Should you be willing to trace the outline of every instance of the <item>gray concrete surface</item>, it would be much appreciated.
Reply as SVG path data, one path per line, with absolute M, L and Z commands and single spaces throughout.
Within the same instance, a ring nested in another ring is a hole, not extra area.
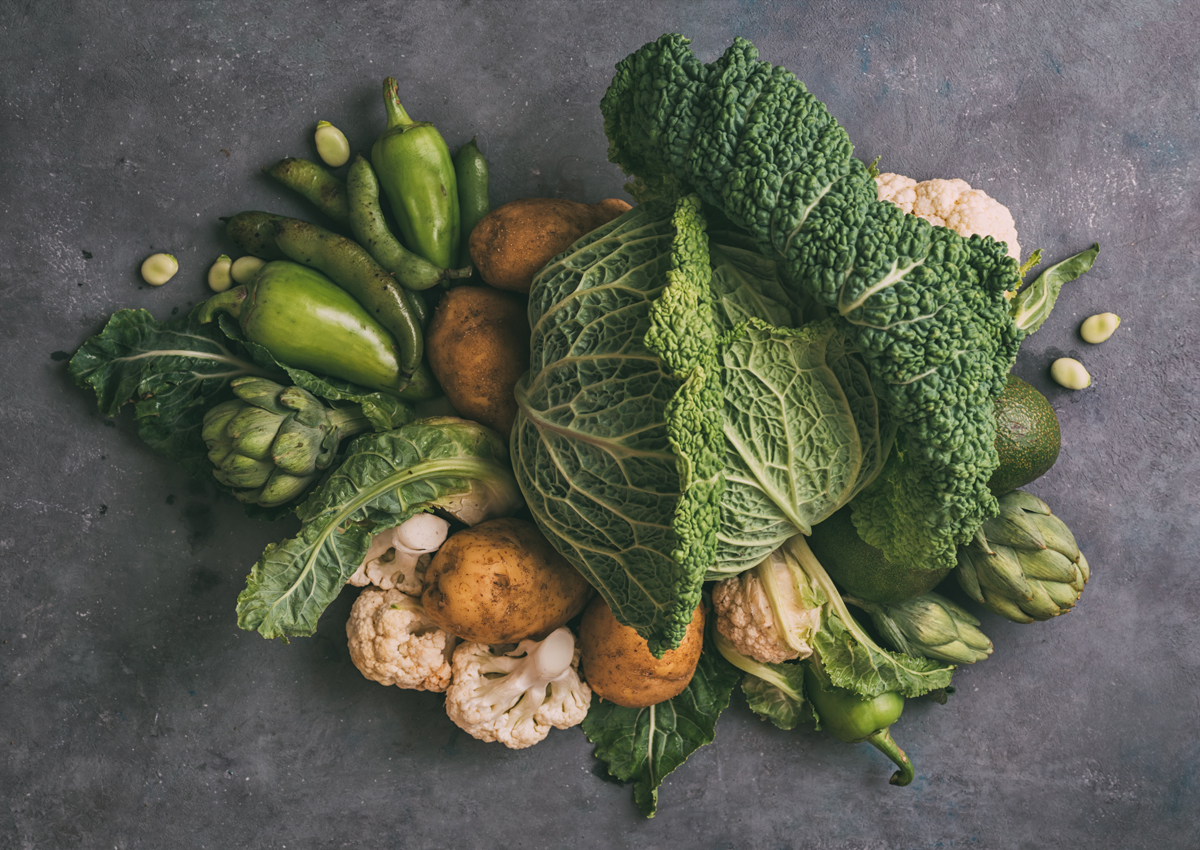
M 0 2 L 0 561 L 0 848 L 562 848 L 1194 848 L 1200 819 L 1200 582 L 1197 240 L 1200 235 L 1200 6 L 1165 0 L 1109 2 L 589 2 L 55 2 Z M 1073 527 L 1093 566 L 1093 579 L 1076 611 L 1053 622 L 1022 627 L 985 614 L 995 656 L 957 675 L 958 692 L 946 706 L 914 701 L 894 731 L 917 764 L 917 781 L 905 790 L 887 785 L 888 765 L 873 750 L 805 732 L 783 733 L 756 720 L 738 695 L 716 738 L 664 784 L 658 818 L 642 820 L 627 788 L 598 779 L 590 746 L 576 729 L 519 753 L 460 734 L 431 695 L 383 687 L 363 679 L 348 660 L 343 629 L 352 594 L 342 594 L 314 638 L 274 644 L 236 629 L 233 606 L 249 564 L 293 526 L 250 522 L 230 500 L 142 446 L 129 416 L 108 422 L 66 375 L 64 359 L 116 309 L 142 306 L 165 318 L 203 298 L 206 265 L 224 249 L 217 217 L 251 207 L 300 214 L 258 171 L 283 155 L 311 156 L 312 123 L 331 119 L 361 148 L 380 130 L 379 80 L 396 74 L 410 113 L 437 123 L 453 145 L 477 135 L 492 164 L 496 201 L 537 194 L 591 200 L 619 194 L 623 177 L 607 162 L 598 104 L 616 60 L 664 31 L 683 31 L 707 60 L 740 34 L 798 74 L 846 125 L 862 157 L 918 178 L 959 176 L 1011 206 L 1024 244 L 1055 260 L 1099 241 L 1103 249 L 1094 272 L 1067 287 L 1049 323 L 1025 344 L 1016 371 L 1048 395 L 1063 424 L 1061 460 L 1034 487 Z M 1073 394 L 1051 384 L 1047 365 L 1062 352 L 1081 358 L 1096 379 L 1093 388 Z M 136 275 L 142 257 L 159 249 L 177 253 L 183 269 L 168 286 L 151 290 Z M 1076 334 L 1083 317 L 1111 309 L 1125 320 L 1109 343 L 1089 347 Z

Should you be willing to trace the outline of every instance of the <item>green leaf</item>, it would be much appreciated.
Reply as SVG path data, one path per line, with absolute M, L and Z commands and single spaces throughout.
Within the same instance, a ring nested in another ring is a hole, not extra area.
M 509 514 L 521 504 L 508 465 L 504 443 L 498 435 L 480 425 L 460 419 L 421 419 L 394 431 L 364 435 L 352 441 L 345 460 L 296 510 L 303 524 L 298 536 L 269 546 L 252 569 L 237 604 L 239 627 L 258 631 L 266 638 L 312 635 L 319 618 L 360 564 L 373 534 L 398 525 L 416 513 L 443 508 L 472 522 L 484 515 Z
M 624 782 L 634 781 L 634 800 L 646 818 L 655 816 L 659 788 L 666 776 L 677 768 L 696 750 L 714 740 L 717 719 L 728 704 L 740 673 L 716 652 L 706 646 L 690 684 L 679 696 L 646 708 L 626 708 L 607 701 L 594 700 L 582 727 L 589 740 L 597 746 L 593 754 L 607 764 L 610 775 Z
M 882 451 L 877 408 L 862 364 L 842 363 L 851 353 L 832 321 L 791 329 L 770 328 L 759 322 L 746 323 L 730 336 L 722 349 L 724 391 L 725 477 L 717 562 L 707 573 L 711 580 L 749 569 L 798 532 L 804 534 L 847 502 L 859 489 L 866 457 L 877 470 Z
M 804 669 L 801 664 L 791 663 L 771 664 L 760 662 L 739 652 L 733 644 L 718 631 L 713 631 L 713 645 L 728 662 L 747 674 L 742 678 L 742 689 L 751 709 L 769 720 L 780 729 L 791 730 L 803 720 L 812 720 L 812 710 L 805 698 L 803 685 Z
M 198 324 L 189 316 L 165 323 L 157 321 L 146 310 L 126 310 L 115 313 L 100 333 L 86 341 L 70 360 L 69 373 L 79 386 L 95 390 L 99 411 L 114 417 L 126 403 L 133 403 L 140 438 L 155 450 L 181 464 L 193 477 L 214 482 L 206 446 L 200 435 L 205 411 L 232 396 L 229 385 L 234 378 L 250 374 L 280 380 L 280 372 L 257 363 L 238 345 L 224 338 L 216 326 Z
M 916 697 L 949 685 L 955 667 L 931 659 L 915 657 L 889 651 L 877 645 L 852 616 L 832 580 L 802 537 L 798 536 L 785 543 L 788 551 L 803 570 L 811 583 L 824 597 L 821 628 L 813 634 L 812 645 L 833 685 L 854 691 L 867 699 L 891 691 L 898 691 L 907 697 Z
M 403 426 L 414 419 L 414 406 L 388 394 L 370 390 L 346 381 L 322 376 L 281 363 L 265 347 L 244 338 L 235 319 L 224 312 L 218 315 L 218 322 L 225 335 L 238 341 L 262 367 L 273 370 L 285 372 L 294 384 L 326 400 L 350 402 L 358 404 L 375 431 L 387 431 Z
M 1074 280 L 1091 268 L 1099 252 L 1099 243 L 1094 243 L 1092 247 L 1045 269 L 1030 285 L 1023 289 L 1013 298 L 1010 307 L 1016 325 L 1028 335 L 1038 330 L 1051 313 L 1063 284 Z
M 715 315 L 721 332 L 728 332 L 750 319 L 756 319 L 777 327 L 797 327 L 804 322 L 804 308 L 781 282 L 777 263 L 761 254 L 750 237 L 731 231 L 709 232 L 709 246 L 712 268 L 711 288 Z
M 512 434 L 514 469 L 535 520 L 554 547 L 600 591 L 619 621 L 636 629 L 657 653 L 678 645 L 699 600 L 705 570 L 714 560 L 723 450 L 720 428 L 720 391 L 703 224 L 694 199 L 684 199 L 676 208 L 663 204 L 640 206 L 580 240 L 538 275 L 530 292 L 531 368 L 514 389 L 520 411 Z

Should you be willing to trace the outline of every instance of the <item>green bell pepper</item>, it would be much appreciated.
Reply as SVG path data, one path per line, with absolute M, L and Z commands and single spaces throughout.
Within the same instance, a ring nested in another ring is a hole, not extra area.
M 907 755 L 891 738 L 888 729 L 901 715 L 905 700 L 899 692 L 887 692 L 871 699 L 865 699 L 852 691 L 836 687 L 824 680 L 824 675 L 811 661 L 806 667 L 804 678 L 806 693 L 818 717 L 820 726 L 839 740 L 848 743 L 868 742 L 889 757 L 900 768 L 890 778 L 890 784 L 901 786 L 910 784 L 914 777 L 913 767 Z

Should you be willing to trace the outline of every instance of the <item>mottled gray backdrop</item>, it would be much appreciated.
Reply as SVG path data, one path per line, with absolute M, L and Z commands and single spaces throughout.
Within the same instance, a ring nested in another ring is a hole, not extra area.
M 1197 246 L 1200 235 L 1200 5 L 1166 0 L 1103 2 L 582 2 L 44 2 L 0 1 L 0 768 L 0 848 L 318 847 L 591 848 L 1126 848 L 1195 846 L 1200 800 L 1197 384 Z M 303 214 L 258 171 L 283 155 L 313 156 L 311 126 L 328 118 L 365 148 L 382 126 L 380 79 L 395 74 L 411 115 L 436 122 L 453 146 L 477 135 L 492 164 L 494 200 L 546 194 L 588 201 L 621 194 L 622 176 L 608 162 L 598 106 L 616 60 L 667 30 L 689 34 L 699 56 L 710 61 L 738 34 L 754 40 L 765 59 L 792 68 L 846 125 L 861 157 L 917 178 L 962 177 L 1012 208 L 1023 245 L 1055 260 L 1100 241 L 1096 269 L 1066 289 L 1049 323 L 1025 344 L 1016 371 L 1048 395 L 1063 424 L 1060 462 L 1034 487 L 1074 528 L 1094 571 L 1078 609 L 1055 622 L 1022 627 L 985 614 L 995 656 L 957 675 L 958 692 L 946 706 L 914 701 L 893 731 L 918 767 L 911 788 L 888 786 L 889 764 L 871 749 L 800 731 L 785 734 L 755 719 L 737 695 L 715 741 L 664 783 L 657 819 L 642 820 L 627 788 L 601 780 L 581 732 L 560 732 L 520 753 L 465 737 L 444 716 L 437 697 L 375 685 L 351 666 L 343 630 L 352 593 L 330 608 L 315 638 L 275 644 L 236 629 L 233 605 L 250 563 L 293 525 L 249 522 L 233 502 L 142 446 L 129 416 L 109 422 L 67 376 L 65 358 L 117 308 L 144 307 L 165 318 L 205 297 L 205 268 L 224 249 L 217 217 L 251 207 Z M 1047 365 L 1063 352 L 1081 358 L 1096 380 L 1078 394 L 1051 385 Z M 177 254 L 182 271 L 161 290 L 140 284 L 138 263 L 157 249 Z M 1089 347 L 1076 334 L 1082 318 L 1105 310 L 1125 319 L 1109 343 Z

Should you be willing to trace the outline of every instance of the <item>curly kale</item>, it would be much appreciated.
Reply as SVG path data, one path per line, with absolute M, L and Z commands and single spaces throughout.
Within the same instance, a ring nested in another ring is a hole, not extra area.
M 750 234 L 766 257 L 777 258 L 785 280 L 837 316 L 868 363 L 887 416 L 899 426 L 895 447 L 881 475 L 854 500 L 854 520 L 862 536 L 898 563 L 928 569 L 954 565 L 955 544 L 967 542 L 983 520 L 998 510 L 985 484 L 998 463 L 991 401 L 1002 391 L 1022 336 L 1009 313 L 1003 293 L 1019 286 L 1018 264 L 989 236 L 966 239 L 880 201 L 867 167 L 854 157 L 848 135 L 827 110 L 789 71 L 758 60 L 755 46 L 740 38 L 715 63 L 701 64 L 681 35 L 666 35 L 623 59 L 601 104 L 611 160 L 637 178 L 631 189 L 642 200 L 694 192 Z

